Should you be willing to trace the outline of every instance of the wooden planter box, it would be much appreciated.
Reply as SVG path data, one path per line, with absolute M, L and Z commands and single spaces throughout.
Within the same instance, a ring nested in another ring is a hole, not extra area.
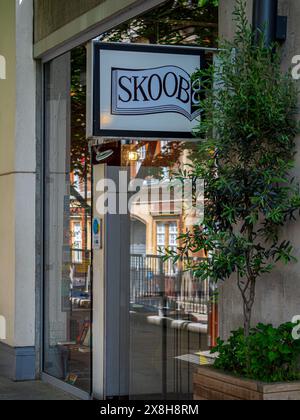
M 239 378 L 222 372 L 217 370 L 212 367 L 200 367 L 194 377 L 194 400 L 300 400 L 300 382 L 292 382 L 268 384 L 256 381 Z

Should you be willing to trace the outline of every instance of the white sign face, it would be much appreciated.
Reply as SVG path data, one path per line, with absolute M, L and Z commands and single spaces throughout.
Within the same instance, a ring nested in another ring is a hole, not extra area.
M 203 51 L 197 48 L 179 47 L 144 46 L 127 44 L 109 44 L 95 43 L 94 89 L 94 136 L 101 136 L 134 137 L 179 138 L 187 138 L 192 137 L 192 131 L 199 123 L 201 113 L 199 102 L 202 94 L 201 83 L 193 75 L 204 64 Z

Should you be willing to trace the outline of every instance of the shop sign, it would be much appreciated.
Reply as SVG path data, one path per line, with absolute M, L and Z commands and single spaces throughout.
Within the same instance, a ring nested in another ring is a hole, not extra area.
M 201 81 L 195 77 L 195 72 L 204 66 L 204 54 L 202 49 L 189 47 L 173 47 L 124 44 L 118 44 L 94 43 L 94 57 L 93 98 L 94 102 L 93 111 L 93 136 L 133 137 L 182 138 L 192 137 L 192 131 L 198 125 L 201 115 L 200 102 L 202 95 Z
M 96 216 L 93 220 L 93 226 L 92 224 L 93 234 L 93 250 L 100 250 L 102 247 L 102 220 L 97 217 Z

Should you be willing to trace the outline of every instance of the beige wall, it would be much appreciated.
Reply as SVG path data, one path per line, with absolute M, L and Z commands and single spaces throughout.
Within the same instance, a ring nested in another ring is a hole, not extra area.
M 14 175 L 9 173 L 14 172 L 14 160 L 15 152 L 14 147 L 16 94 L 15 93 L 15 70 L 16 66 L 15 51 L 15 9 L 12 0 L 1 0 L 0 27 L 0 53 L 4 56 L 6 63 L 6 80 L 0 80 L 0 195 L 1 199 L 0 216 L 0 314 L 4 316 L 6 320 L 7 338 L 7 343 L 13 344 L 14 334 L 14 288 L 15 266 L 14 238 L 15 234 L 14 225 L 14 205 L 15 201 L 14 192 Z
M 295 249 L 295 254 L 299 262 L 288 266 L 278 266 L 276 272 L 261 278 L 258 283 L 257 290 L 257 298 L 254 310 L 253 324 L 260 322 L 272 323 L 276 325 L 285 322 L 291 321 L 293 316 L 300 313 L 300 220 L 296 222 L 288 223 L 283 232 L 283 238 L 289 239 L 294 245 Z M 242 308 L 240 295 L 237 289 L 235 278 L 221 286 L 220 305 L 220 322 L 221 334 L 224 338 L 228 337 L 230 331 L 243 325 Z M 300 27 L 299 23 L 300 15 L 300 1 L 296 0 L 279 0 L 280 13 L 288 16 L 288 37 L 282 49 L 282 66 L 285 71 L 291 66 L 291 61 L 293 56 L 300 53 Z M 221 0 L 220 9 L 221 37 L 232 38 L 234 31 L 234 27 L 232 23 L 231 15 L 233 8 L 234 0 Z M 298 153 L 296 160 L 295 176 L 300 180 L 300 137 L 296 141 Z M 251 18 L 251 8 L 252 0 L 248 0 L 248 6 L 249 18 Z
M 14 166 L 14 144 L 12 140 L 14 133 L 15 114 L 14 111 L 16 103 L 16 96 L 15 75 L 16 69 L 15 46 L 16 39 L 15 28 L 15 12 L 12 0 L 1 0 L 0 27 L 0 54 L 3 55 L 6 61 L 6 80 L 0 80 L 0 87 L 1 91 L 0 102 L 0 174 L 7 173 L 13 170 Z
M 34 38 L 36 43 L 58 29 L 95 7 L 106 1 L 104 0 L 63 0 L 65 1 L 57 0 L 34 0 L 35 19 Z

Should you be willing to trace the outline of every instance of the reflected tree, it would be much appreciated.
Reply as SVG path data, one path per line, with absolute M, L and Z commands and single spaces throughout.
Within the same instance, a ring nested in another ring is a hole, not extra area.
M 161 6 L 150 11 L 143 15 L 121 25 L 115 29 L 105 33 L 100 38 L 100 40 L 110 42 L 129 42 L 159 44 L 191 44 L 200 45 L 203 47 L 216 47 L 218 34 L 218 0 L 168 0 Z

